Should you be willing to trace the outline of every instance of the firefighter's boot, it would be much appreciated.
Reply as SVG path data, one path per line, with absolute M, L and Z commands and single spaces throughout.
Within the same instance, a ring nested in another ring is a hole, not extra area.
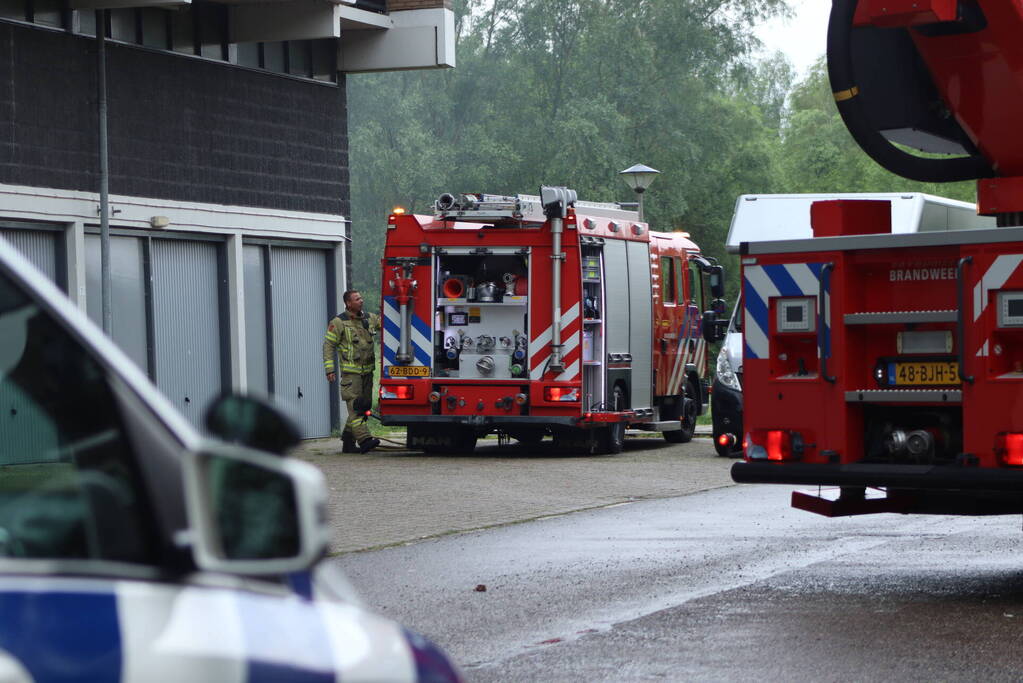
M 360 452 L 357 446 L 354 438 L 351 433 L 342 433 L 341 439 L 342 443 L 342 453 L 355 453 Z
M 375 448 L 380 445 L 380 440 L 374 437 L 369 437 L 359 442 L 358 449 L 360 453 L 365 453 Z

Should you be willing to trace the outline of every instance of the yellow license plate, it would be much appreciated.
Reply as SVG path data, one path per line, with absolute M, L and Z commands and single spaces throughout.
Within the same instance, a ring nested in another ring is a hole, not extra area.
M 390 366 L 389 371 L 390 377 L 429 377 L 431 368 L 427 366 Z
M 959 384 L 958 363 L 954 361 L 929 361 L 925 362 L 889 362 L 889 385 L 903 386 L 908 385 L 942 385 Z

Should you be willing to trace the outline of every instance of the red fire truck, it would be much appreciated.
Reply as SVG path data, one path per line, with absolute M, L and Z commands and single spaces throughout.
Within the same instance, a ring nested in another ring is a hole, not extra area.
M 793 494 L 793 506 L 831 516 L 880 512 L 968 514 L 1002 514 L 1023 512 L 1023 226 L 1023 139 L 1017 128 L 1023 114 L 1023 5 L 1005 0 L 835 0 L 828 33 L 829 76 L 842 117 L 862 148 L 888 170 L 925 182 L 978 178 L 978 213 L 997 217 L 997 228 L 892 234 L 889 202 L 823 201 L 810 207 L 814 238 L 743 243 L 745 461 L 732 467 L 734 480 L 834 487 Z M 921 158 L 892 143 L 959 156 Z
M 562 448 L 586 452 L 620 452 L 627 426 L 662 432 L 668 441 L 688 442 L 708 399 L 708 363 L 704 333 L 712 338 L 723 330 L 710 319 L 724 309 L 722 267 L 702 255 L 686 233 L 654 233 L 632 212 L 613 204 L 578 202 L 574 191 L 544 186 L 539 195 L 444 194 L 436 201 L 434 216 L 410 215 L 397 210 L 388 219 L 382 282 L 383 322 L 380 417 L 383 424 L 407 426 L 409 446 L 431 452 L 471 452 L 479 436 L 495 432 L 532 444 L 550 434 Z M 704 325 L 704 308 L 712 308 Z

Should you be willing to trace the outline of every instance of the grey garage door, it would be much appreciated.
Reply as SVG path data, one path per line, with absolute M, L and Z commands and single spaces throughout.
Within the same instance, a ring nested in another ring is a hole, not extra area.
M 327 258 L 329 251 L 305 248 L 270 247 L 272 286 L 273 389 L 276 400 L 287 406 L 300 422 L 304 438 L 328 436 L 330 432 L 330 385 L 325 380 L 322 361 L 322 340 L 330 314 L 327 301 Z
M 60 287 L 66 290 L 65 273 L 62 244 L 63 227 L 62 225 L 0 222 L 0 236 L 9 242 L 31 262 Z
M 111 312 L 112 338 L 143 371 L 149 372 L 146 302 L 147 283 L 144 254 L 145 242 L 143 238 L 128 236 L 110 236 Z M 87 234 L 85 238 L 87 294 L 87 311 L 89 316 L 97 325 L 102 326 L 101 256 L 100 235 Z
M 25 396 L 15 383 L 6 379 L 8 373 L 16 372 L 24 359 L 26 342 L 24 322 L 21 314 L 10 314 L 7 326 L 0 323 L 0 435 L 8 455 L 4 459 L 4 464 L 14 464 L 32 461 L 39 452 L 58 453 L 58 437 L 51 423 L 40 413 L 35 401 Z M 60 226 L 44 226 L 32 224 L 0 223 L 0 236 L 9 242 L 31 262 L 59 286 L 63 287 L 63 278 L 59 276 L 63 271 L 58 260 L 63 258 L 63 253 L 59 246 Z
M 196 425 L 200 425 L 208 404 L 222 392 L 223 383 L 221 317 L 221 251 L 218 243 L 186 240 L 153 239 L 152 246 L 154 375 L 156 384 L 178 409 Z

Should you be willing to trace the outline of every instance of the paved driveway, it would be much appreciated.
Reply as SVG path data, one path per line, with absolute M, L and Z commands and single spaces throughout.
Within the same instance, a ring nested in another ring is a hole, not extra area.
M 332 553 L 354 552 L 432 537 L 642 499 L 672 497 L 733 484 L 728 473 L 733 460 L 717 457 L 709 439 L 698 438 L 688 445 L 667 444 L 660 435 L 645 435 L 627 437 L 624 453 L 607 456 L 567 456 L 554 450 L 549 440 L 529 450 L 516 442 L 500 447 L 494 439 L 482 441 L 472 456 L 427 456 L 395 445 L 364 455 L 341 454 L 339 439 L 306 440 L 294 454 L 318 466 L 326 475 L 331 496 Z

